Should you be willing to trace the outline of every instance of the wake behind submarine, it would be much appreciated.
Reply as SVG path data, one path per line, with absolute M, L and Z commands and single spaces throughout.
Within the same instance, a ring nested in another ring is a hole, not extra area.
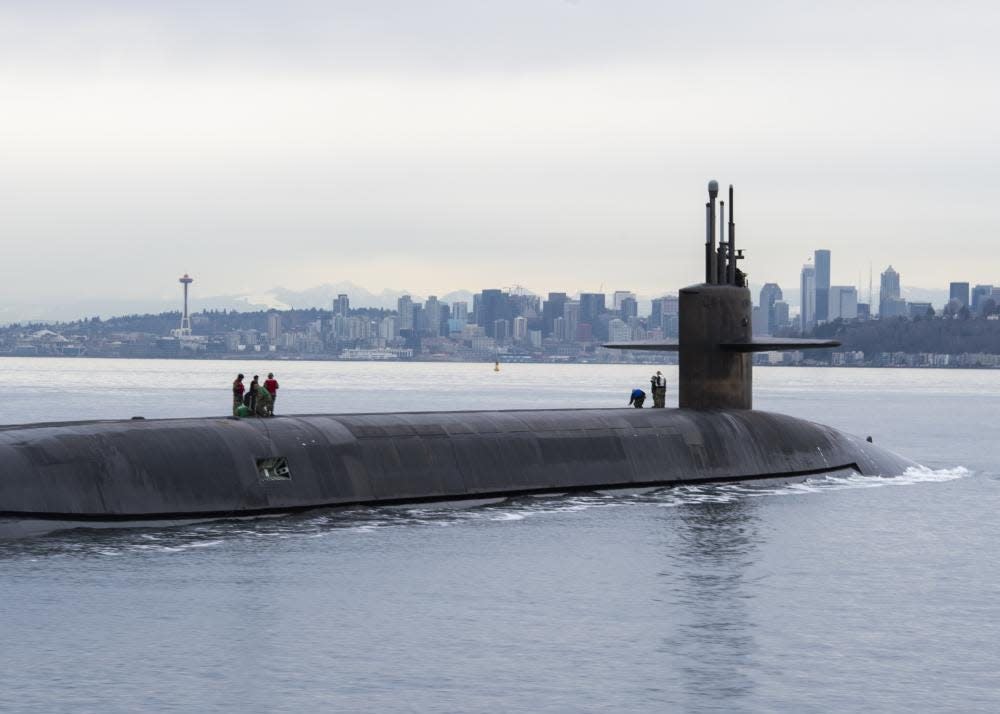
M 711 181 L 706 209 L 705 282 L 680 290 L 679 341 L 608 344 L 608 348 L 679 351 L 679 409 L 573 409 L 302 415 L 270 419 L 200 418 L 43 423 L 0 427 L 0 516 L 7 525 L 0 533 L 27 533 L 26 524 L 47 523 L 47 530 L 84 525 L 163 522 L 282 513 L 321 507 L 490 498 L 522 494 L 799 477 L 846 471 L 866 475 L 898 475 L 916 463 L 857 437 L 807 420 L 752 410 L 752 352 L 834 347 L 834 341 L 752 338 L 751 299 L 735 245 L 732 186 L 729 191 L 728 241 L 722 201 L 716 231 L 717 182 Z

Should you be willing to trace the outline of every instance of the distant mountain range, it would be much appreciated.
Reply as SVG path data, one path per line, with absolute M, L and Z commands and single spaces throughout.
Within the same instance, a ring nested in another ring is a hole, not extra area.
M 299 290 L 277 287 L 265 292 L 248 295 L 192 296 L 191 309 L 194 314 L 203 310 L 226 310 L 247 311 L 321 308 L 330 309 L 334 298 L 340 294 L 348 294 L 352 307 L 370 307 L 396 309 L 398 297 L 409 293 L 415 301 L 422 302 L 427 297 L 407 290 L 384 290 L 376 294 L 347 280 Z M 155 314 L 181 310 L 180 290 L 175 298 L 143 299 L 138 300 L 111 298 L 80 299 L 72 302 L 44 300 L 8 303 L 0 308 L 0 324 L 19 322 L 66 322 L 97 316 L 104 318 L 135 314 Z M 471 305 L 473 292 L 458 290 L 437 297 L 443 302 L 467 301 Z
M 342 281 L 298 290 L 278 286 L 266 292 L 249 295 L 193 296 L 191 304 L 192 311 L 199 312 L 204 309 L 247 311 L 321 308 L 329 310 L 337 294 L 348 294 L 352 307 L 372 307 L 395 310 L 399 297 L 409 293 L 416 302 L 423 302 L 427 296 L 404 290 L 385 289 L 377 294 L 348 281 Z M 135 314 L 155 314 L 180 310 L 180 292 L 172 299 L 125 300 L 113 298 L 76 300 L 72 302 L 54 301 L 14 302 L 0 307 L 0 324 L 19 322 L 64 322 L 97 316 L 104 318 Z M 934 290 L 903 286 L 902 292 L 905 299 L 912 301 L 927 301 L 939 309 L 948 302 L 948 290 Z M 463 300 L 472 306 L 473 291 L 458 290 L 437 296 L 444 304 Z M 796 313 L 799 306 L 799 289 L 783 290 L 785 300 Z M 639 296 L 639 314 L 649 314 L 652 296 Z M 760 285 L 750 286 L 755 303 L 759 297 Z M 859 301 L 867 300 L 867 289 L 859 294 Z

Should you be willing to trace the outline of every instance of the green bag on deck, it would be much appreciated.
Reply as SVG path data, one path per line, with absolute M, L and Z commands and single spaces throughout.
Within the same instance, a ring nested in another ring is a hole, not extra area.
M 249 417 L 253 415 L 252 411 L 248 407 L 244 405 L 240 405 L 235 412 L 238 417 Z

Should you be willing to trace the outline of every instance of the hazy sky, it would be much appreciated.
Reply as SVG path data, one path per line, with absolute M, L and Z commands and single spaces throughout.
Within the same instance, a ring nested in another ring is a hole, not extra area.
M 174 0 L 169 2 L 5 0 L 0 6 L 0 234 L 4 247 L 2 300 L 174 294 L 178 275 L 188 270 L 203 294 L 251 292 L 279 284 L 296 288 L 341 280 L 426 293 L 519 283 L 534 290 L 630 289 L 653 295 L 697 281 L 702 273 L 704 183 L 713 177 L 737 187 L 737 224 L 752 281 L 794 286 L 802 263 L 820 246 L 833 250 L 833 282 L 853 283 L 892 262 L 908 286 L 941 287 L 952 279 L 999 283 L 1000 95 L 1000 4 L 993 2 L 715 2 L 522 0 L 393 2 Z

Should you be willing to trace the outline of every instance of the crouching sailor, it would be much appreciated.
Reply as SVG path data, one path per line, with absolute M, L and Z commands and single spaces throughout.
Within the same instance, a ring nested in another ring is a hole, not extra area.
M 645 392 L 638 388 L 632 390 L 629 402 L 629 406 L 633 406 L 638 409 L 643 407 L 646 396 Z

